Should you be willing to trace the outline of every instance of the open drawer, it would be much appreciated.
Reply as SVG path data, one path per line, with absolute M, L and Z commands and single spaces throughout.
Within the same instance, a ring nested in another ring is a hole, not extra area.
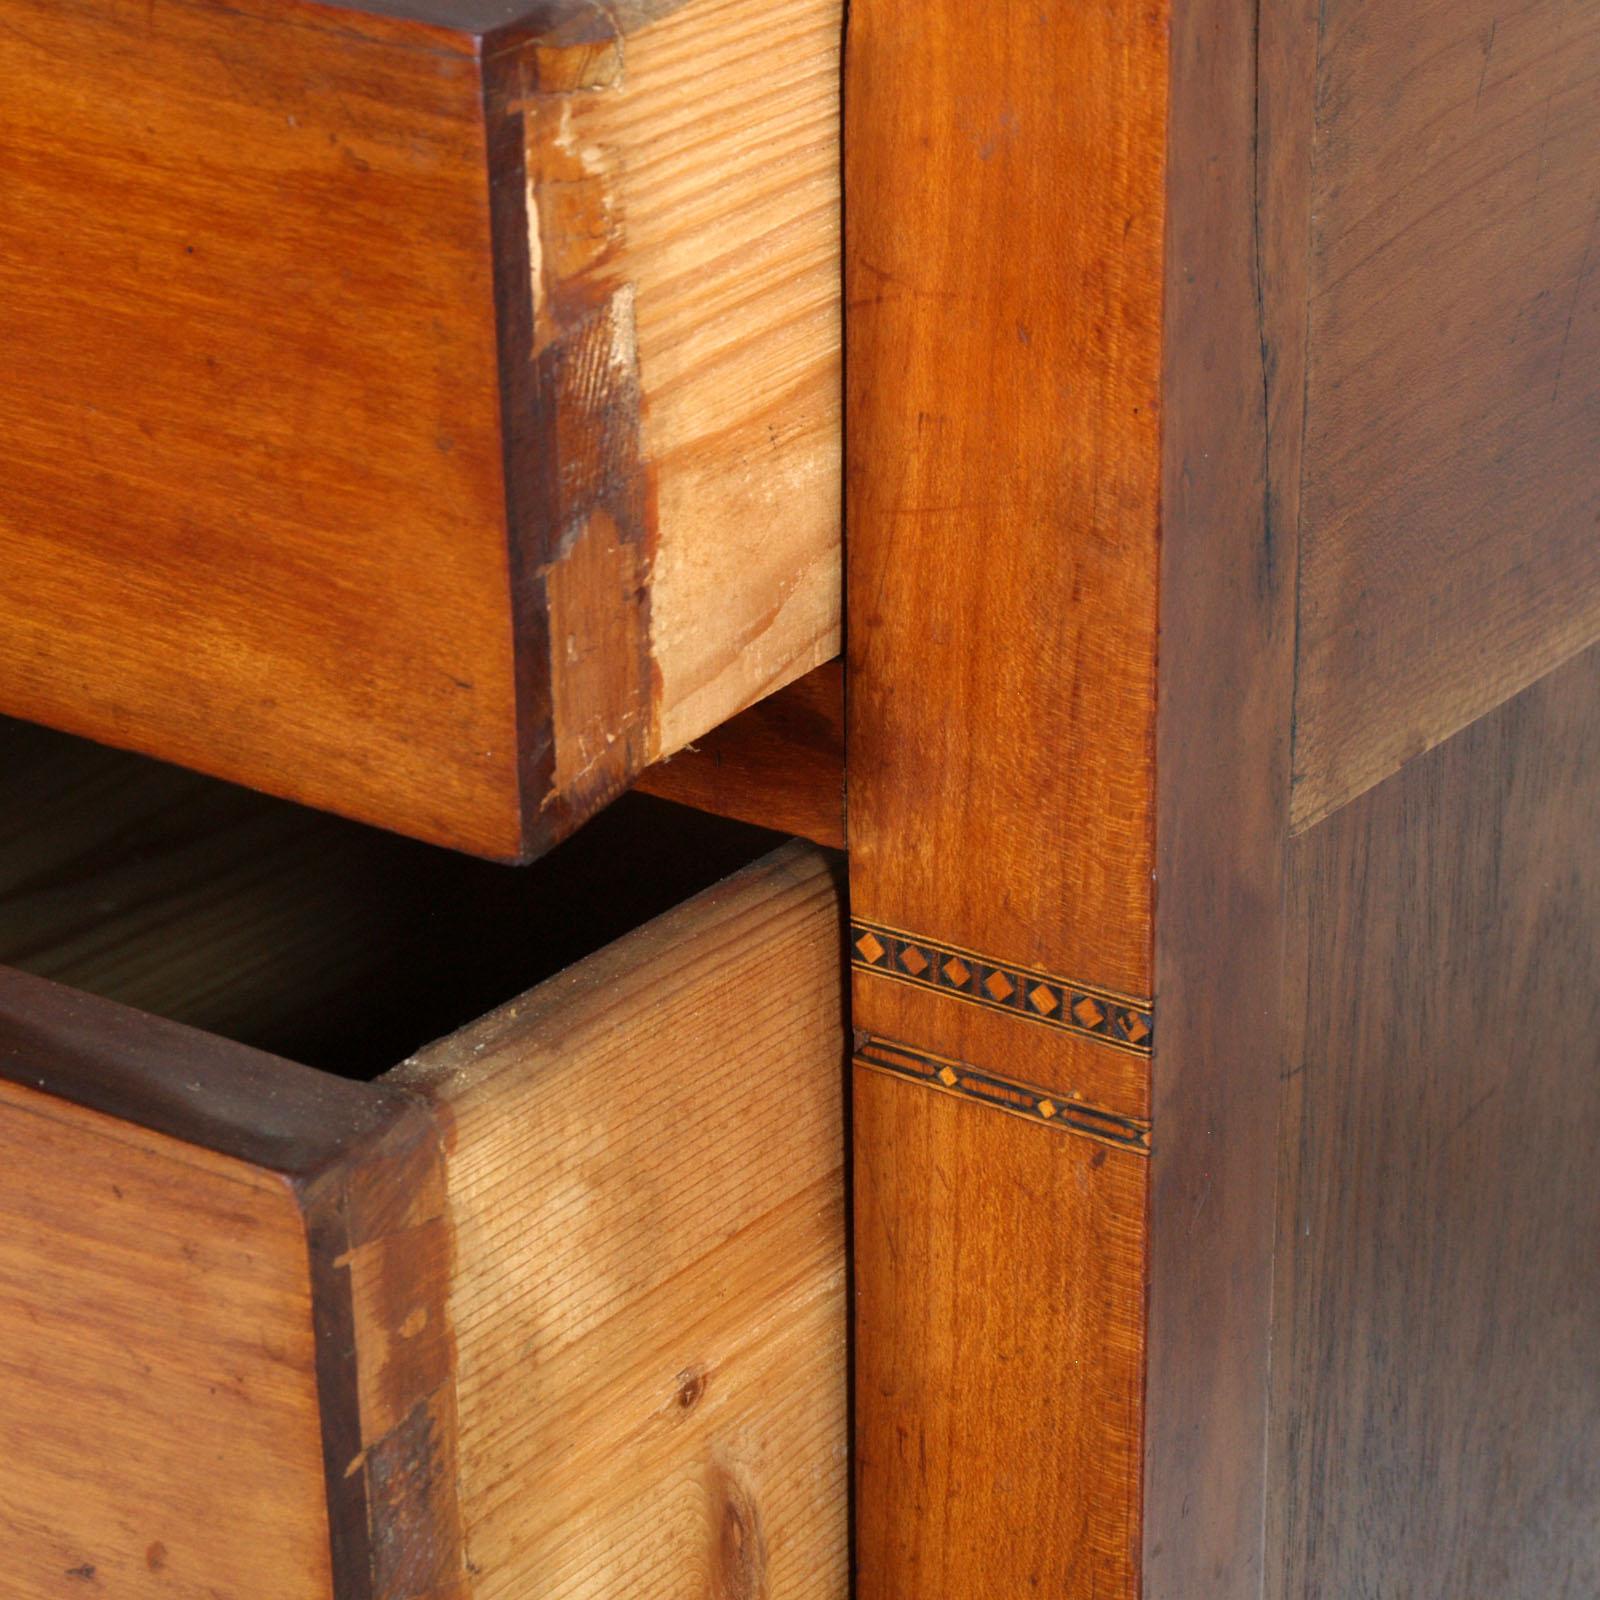
M 832 857 L 788 844 L 366 1082 L 373 1061 L 570 941 L 591 941 L 641 871 L 640 837 L 668 864 L 656 879 L 715 876 L 766 842 L 659 801 L 631 799 L 527 873 L 492 867 L 18 724 L 0 725 L 0 957 L 35 970 L 0 970 L 0 1565 L 8 1598 L 42 1600 L 85 1593 L 240 1600 L 443 1600 L 447 1597 L 840 1600 L 847 1593 L 847 1474 L 840 903 Z M 109 993 L 226 1025 L 234 1040 L 115 1002 Z M 357 1076 L 302 1066 L 237 1039 L 286 1044 Z
M 466 851 L 512 860 L 537 854 L 623 789 L 636 773 L 838 652 L 840 607 L 839 0 L 163 0 L 0 0 L 0 429 L 8 443 L 0 488 L 0 710 Z

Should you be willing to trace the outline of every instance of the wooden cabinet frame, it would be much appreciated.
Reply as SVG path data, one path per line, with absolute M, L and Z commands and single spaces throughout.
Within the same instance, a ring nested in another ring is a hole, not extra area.
M 847 738 L 855 1051 L 859 1600 L 1186 1599 L 1399 1593 L 1589 1594 L 1600 1577 L 1593 1513 L 1593 1362 L 1565 1332 L 1600 1315 L 1596 1202 L 1581 1178 L 1600 1119 L 1592 1037 L 1600 852 L 1575 819 L 1600 814 L 1600 564 L 1598 19 L 1560 10 L 1292 0 L 853 0 L 846 48 Z

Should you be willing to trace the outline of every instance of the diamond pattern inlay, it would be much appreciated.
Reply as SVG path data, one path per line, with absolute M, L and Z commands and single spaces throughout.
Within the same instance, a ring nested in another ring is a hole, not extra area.
M 855 966 L 884 977 L 939 992 L 964 1003 L 1000 1010 L 1013 1018 L 1085 1035 L 1108 1046 L 1147 1055 L 1153 1047 L 1154 1019 L 1150 1003 L 1090 985 L 1076 984 L 1018 964 L 997 961 L 939 941 L 901 933 L 884 925 L 856 921 L 851 930 Z
M 1081 1026 L 1088 1030 L 1096 1030 L 1104 1024 L 1106 1013 L 1091 996 L 1083 996 L 1072 1006 L 1072 1014 Z
M 1015 991 L 1015 986 L 1002 971 L 993 971 L 984 982 L 983 987 L 996 1002 L 1005 1002 Z

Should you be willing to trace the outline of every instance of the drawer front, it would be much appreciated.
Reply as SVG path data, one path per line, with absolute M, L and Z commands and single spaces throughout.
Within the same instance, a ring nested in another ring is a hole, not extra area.
M 0 1533 L 9 1593 L 30 1600 L 80 1592 L 85 1579 L 124 1594 L 399 1600 L 503 1596 L 784 1596 L 837 1600 L 847 1592 L 845 1304 L 840 907 L 833 863 L 811 847 L 788 846 L 370 1083 L 350 1082 L 15 971 L 0 969 Z
M 90 0 L 0 0 L 0 425 L 11 445 L 0 493 L 0 709 L 438 842 L 504 859 L 534 855 L 615 794 L 641 769 L 837 652 L 839 624 L 838 0 L 693 0 L 645 5 L 314 4 L 306 0 L 190 0 L 150 9 Z

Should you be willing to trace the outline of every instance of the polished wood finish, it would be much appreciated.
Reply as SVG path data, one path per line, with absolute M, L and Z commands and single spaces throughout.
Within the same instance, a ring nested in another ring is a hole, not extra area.
M 447 1176 L 456 1247 L 450 1299 L 459 1351 L 460 1468 L 472 1593 L 482 1600 L 637 1595 L 663 1600 L 771 1596 L 840 1600 L 849 1593 L 843 1102 L 844 1038 L 838 867 L 810 847 L 790 846 L 411 1061 L 388 1080 L 425 1093 L 452 1134 Z
M 0 598 L 0 708 L 425 838 L 504 859 L 537 854 L 617 793 L 644 767 L 837 652 L 839 599 L 837 70 L 840 0 L 698 0 L 640 5 L 322 5 L 309 0 L 190 0 L 153 9 L 8 0 L 0 8 L 0 166 L 10 199 L 0 220 L 0 417 L 12 446 L 0 502 L 7 580 Z
M 71 1584 L 195 1596 L 223 1590 L 294 1600 L 331 1596 L 328 1514 L 321 1476 L 321 1434 L 303 1223 L 291 1189 L 246 1165 L 213 1157 L 10 1083 L 0 1086 L 0 1445 L 0 1546 L 9 1592 L 23 1600 L 56 1600 Z M 119 1462 L 115 1474 L 96 1474 L 88 1462 Z
M 1600 481 L 1593 470 L 1600 389 L 1600 99 L 1600 12 L 1543 0 L 1508 11 L 1491 0 L 1370 5 L 1341 0 L 1322 7 L 1313 41 L 1316 98 L 1307 186 L 1307 239 L 1301 597 L 1293 821 L 1303 829 L 1600 637 Z
M 1137 1533 L 1140 1398 L 1143 1378 L 1143 1210 L 1148 1158 L 1040 1126 L 858 1065 L 855 1080 L 858 1471 L 862 1482 L 858 1527 L 858 1591 L 865 1595 L 1124 1594 Z M 927 1418 L 943 1424 L 930 1439 Z
M 1280 971 L 1291 744 L 1297 550 L 1293 519 L 1297 476 L 1282 444 L 1297 396 L 1293 330 L 1305 322 L 1298 271 L 1304 238 L 1279 225 L 1281 192 L 1303 168 L 1306 121 L 1301 82 L 1284 61 L 1317 1 L 1258 7 L 1250 0 L 1209 0 L 1177 9 L 1172 39 L 1163 411 L 1161 674 L 1158 690 L 1155 988 L 1159 1034 L 1152 1062 L 1142 1561 L 1142 1600 L 1226 1600 L 1258 1592 L 1262 1559 L 1278 1098 L 1283 1051 Z
M 1595 850 L 1596 773 L 1600 768 L 1600 653 L 1589 651 L 1302 837 L 1291 852 L 1293 949 L 1289 976 L 1301 1017 L 1287 1078 L 1274 1391 L 1268 1596 L 1375 1593 L 1409 1573 L 1413 1593 L 1577 1596 L 1600 1587 L 1595 1329 L 1600 1322 L 1600 1195 L 1592 1179 L 1600 1135 L 1600 945 L 1600 851 Z
M 864 0 L 851 11 L 846 94 L 850 862 L 853 917 L 907 936 L 907 947 L 853 930 L 856 1034 L 942 1059 L 958 1086 L 964 1066 L 1131 1119 L 1148 1115 L 1148 1053 L 1054 1026 L 1073 1012 L 1072 983 L 1115 992 L 1144 1011 L 1152 978 L 1153 757 L 1166 8 L 1117 2 L 1088 8 Z M 1106 1596 L 1136 1593 L 1146 1157 L 946 1098 L 857 1065 L 857 1160 L 859 1569 L 863 1600 L 1039 1593 Z M 1110 1030 L 1114 1001 L 1082 997 Z M 990 966 L 1050 975 L 1017 985 Z
M 858 0 L 847 44 L 850 575 L 849 780 L 857 1079 L 859 1567 L 863 1600 L 1115 1595 L 1171 1600 L 1368 1592 L 1587 1594 L 1593 1585 L 1591 1408 L 1576 1396 L 1580 1329 L 1592 1325 L 1590 1150 L 1595 927 L 1593 664 L 1554 668 L 1590 640 L 1599 436 L 1582 374 L 1559 366 L 1592 345 L 1595 280 L 1582 254 L 1596 199 L 1589 24 L 1538 3 L 1510 18 L 1481 7 L 1191 0 L 1170 7 L 922 7 Z M 1091 1340 L 1069 1308 L 1083 1280 L 1129 1320 Z M 1509 1052 L 1537 1081 L 1498 1125 Z M 1110 1403 L 1133 1348 L 1142 1377 L 1127 1412 Z M 1063 1202 L 1043 1151 L 1082 1178 Z
M 848 318 L 851 430 L 848 442 L 852 898 L 858 914 L 1141 995 L 1150 985 L 1153 718 L 1165 55 L 1163 10 L 1123 2 L 1079 10 L 870 0 L 853 10 L 847 52 Z M 918 171 L 915 205 L 907 205 L 906 170 Z
M 646 769 L 634 787 L 644 792 L 724 816 L 733 817 L 840 849 L 846 844 L 843 669 L 838 661 L 825 665 L 710 732 L 675 757 Z
M 337 1079 L 0 968 L 0 1182 L 5 1458 L 0 1521 L 9 1584 L 20 1597 L 58 1597 L 73 1580 L 140 1594 L 214 1595 L 222 1585 L 265 1596 L 423 1600 L 460 1594 L 456 1510 L 448 1363 L 417 1361 L 414 1351 L 446 1356 L 436 1137 L 429 1122 L 399 1094 Z

